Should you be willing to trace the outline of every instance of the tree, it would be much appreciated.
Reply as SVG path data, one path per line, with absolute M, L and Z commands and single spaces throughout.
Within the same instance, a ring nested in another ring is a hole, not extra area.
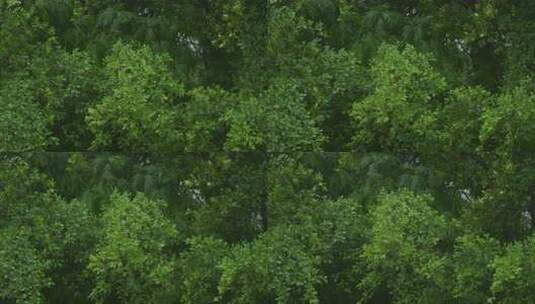
M 427 151 L 436 143 L 437 131 L 437 108 L 440 103 L 438 99 L 446 88 L 446 83 L 443 77 L 432 69 L 429 57 L 416 51 L 412 46 L 407 46 L 401 50 L 396 45 L 383 45 L 378 51 L 377 57 L 373 61 L 370 73 L 375 87 L 373 93 L 360 102 L 354 102 L 352 112 L 352 117 L 356 124 L 356 132 L 354 136 L 355 145 L 361 145 L 373 151 L 383 149 L 387 151 L 395 151 L 401 154 L 417 156 Z
M 363 256 L 369 271 L 362 283 L 362 288 L 366 289 L 369 296 L 384 287 L 391 292 L 393 303 L 428 303 L 438 301 L 448 302 L 448 296 L 442 284 L 444 279 L 443 275 L 447 260 L 438 249 L 441 241 L 445 238 L 447 231 L 447 223 L 444 217 L 430 207 L 432 199 L 429 195 L 417 195 L 408 191 L 381 195 L 377 206 L 372 215 L 372 229 L 370 243 L 364 246 Z
M 179 265 L 181 278 L 180 295 L 181 303 L 189 304 L 198 303 L 212 303 L 218 298 L 218 284 L 222 274 L 222 270 L 218 266 L 229 253 L 230 249 L 229 245 L 224 241 L 210 237 L 205 238 L 197 237 L 187 240 L 188 249 L 181 253 Z
M 491 289 L 493 294 L 492 302 L 511 303 L 530 303 L 533 299 L 533 295 L 531 291 L 532 287 L 533 265 L 533 238 L 531 237 L 524 242 L 513 243 L 507 247 L 503 256 L 496 257 L 492 264 L 492 266 L 495 272 L 493 278 Z
M 234 248 L 230 256 L 221 262 L 222 275 L 218 288 L 222 298 L 237 303 L 246 303 L 268 301 L 279 303 L 295 302 L 302 303 L 318 303 L 317 285 L 323 282 L 324 278 L 320 273 L 318 267 L 318 260 L 304 245 L 296 233 L 299 233 L 297 227 L 291 227 L 274 229 L 251 244 L 239 245 Z M 303 237 L 307 237 L 306 233 Z
M 535 132 L 533 14 L 535 5 L 529 1 L 349 0 L 90 0 L 0 0 L 0 302 L 4 303 L 386 303 L 531 303 L 535 206 Z
M 110 56 L 106 58 L 106 66 L 103 73 L 106 79 L 103 89 L 104 97 L 98 104 L 88 110 L 86 118 L 89 127 L 95 136 L 92 145 L 94 149 L 115 147 L 155 151 L 159 149 L 177 149 L 173 147 L 181 144 L 180 140 L 178 114 L 180 112 L 179 99 L 184 93 L 184 87 L 174 80 L 167 67 L 169 57 L 152 53 L 148 47 L 142 47 L 138 49 L 126 44 L 118 42 L 114 47 Z M 153 138 L 152 142 L 148 142 L 147 138 Z
M 487 301 L 490 297 L 490 289 L 493 279 L 493 275 L 494 271 L 492 265 L 493 260 L 502 252 L 498 241 L 487 236 L 467 235 L 463 235 L 457 239 L 455 251 L 453 255 L 455 271 L 455 282 L 453 292 L 453 296 L 464 303 L 481 303 Z
M 51 285 L 50 279 L 46 277 L 46 272 L 49 268 L 48 263 L 40 257 L 38 252 L 28 239 L 28 231 L 16 229 L 1 229 L 0 234 L 0 275 L 3 279 L 0 285 L 0 299 L 17 303 L 44 303 L 44 299 L 41 292 L 45 288 Z
M 127 194 L 114 193 L 110 198 L 109 205 L 104 212 L 102 219 L 102 236 L 96 246 L 96 250 L 91 256 L 87 266 L 95 281 L 95 285 L 91 293 L 90 297 L 98 303 L 113 301 L 136 303 L 159 303 L 174 295 L 172 286 L 175 269 L 176 257 L 169 252 L 178 245 L 179 233 L 171 222 L 164 216 L 163 211 L 164 206 L 162 202 L 149 200 L 140 193 L 131 199 Z

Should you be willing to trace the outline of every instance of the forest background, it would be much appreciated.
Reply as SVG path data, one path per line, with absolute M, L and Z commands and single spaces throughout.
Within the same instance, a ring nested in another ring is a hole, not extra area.
M 0 0 L 0 303 L 498 303 L 535 303 L 535 242 L 533 219 L 535 211 L 535 2 L 495 0 L 407 0 L 403 1 L 359 0 Z

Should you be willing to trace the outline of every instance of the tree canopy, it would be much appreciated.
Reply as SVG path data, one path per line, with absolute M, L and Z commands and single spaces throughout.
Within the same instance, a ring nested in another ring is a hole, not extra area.
M 533 42 L 535 1 L 342 0 L 0 0 L 0 303 L 363 303 L 535 303 L 535 125 L 535 46 Z

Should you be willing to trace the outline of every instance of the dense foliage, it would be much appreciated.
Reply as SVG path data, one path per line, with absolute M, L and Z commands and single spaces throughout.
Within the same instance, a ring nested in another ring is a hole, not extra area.
M 0 0 L 0 303 L 401 303 L 535 303 L 535 43 L 535 2 L 490 0 L 367 0 Z

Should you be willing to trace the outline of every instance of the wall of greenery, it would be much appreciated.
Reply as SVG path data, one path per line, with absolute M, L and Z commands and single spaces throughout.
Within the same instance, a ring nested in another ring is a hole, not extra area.
M 405 0 L 0 0 L 0 303 L 196 303 L 363 303 L 501 303 L 510 304 L 535 303 L 535 39 L 535 1 Z

